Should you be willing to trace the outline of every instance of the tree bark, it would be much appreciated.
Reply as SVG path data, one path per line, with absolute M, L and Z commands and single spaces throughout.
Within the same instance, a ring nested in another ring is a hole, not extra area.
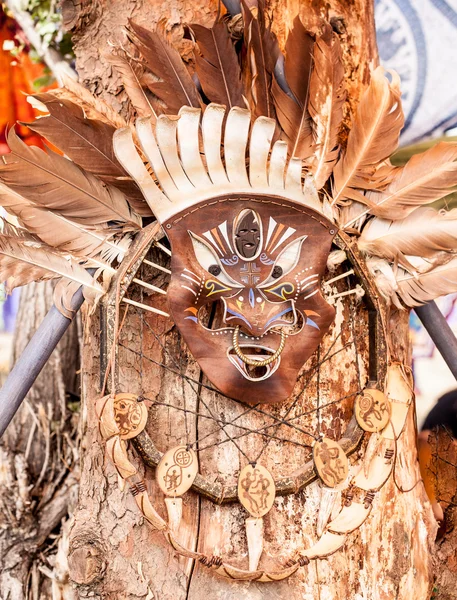
M 71 531 L 69 553 L 70 576 L 76 584 L 80 598 L 92 597 L 104 600 L 146 598 L 181 600 L 259 598 L 378 600 L 405 599 L 429 600 L 432 586 L 432 540 L 436 529 L 422 483 L 414 485 L 418 478 L 415 419 L 411 411 L 398 447 L 399 457 L 394 476 L 376 497 L 371 516 L 359 530 L 350 535 L 344 548 L 326 560 L 313 562 L 287 581 L 269 584 L 233 582 L 219 577 L 201 565 L 175 556 L 159 533 L 151 531 L 139 513 L 133 498 L 119 488 L 117 475 L 107 461 L 93 405 L 101 395 L 100 368 L 100 323 L 98 314 L 86 318 L 83 359 L 83 437 L 80 496 Z M 242 408 L 204 387 L 206 382 L 172 322 L 156 316 L 144 315 L 144 323 L 135 311 L 131 311 L 123 327 L 119 357 L 121 390 L 192 411 L 186 414 L 155 403 L 147 428 L 159 450 L 166 451 L 189 437 L 203 439 L 214 431 L 215 423 L 201 416 L 209 410 L 227 423 L 238 416 Z M 130 17 L 150 27 L 165 16 L 167 28 L 178 42 L 182 33 L 182 22 L 211 25 L 218 9 L 215 1 L 196 4 L 190 0 L 177 0 L 166 5 L 155 0 L 144 2 L 69 0 L 63 3 L 65 21 L 73 27 L 77 67 L 82 83 L 127 116 L 129 109 L 120 83 L 99 53 Z M 350 102 L 347 108 L 346 131 L 350 127 L 349 110 L 356 106 L 372 66 L 377 64 L 372 2 L 364 0 L 318 2 L 314 0 L 272 0 L 267 5 L 273 16 L 273 27 L 282 45 L 297 11 L 309 28 L 318 27 L 317 14 L 332 22 L 342 41 Z M 219 553 L 240 564 L 246 563 L 247 546 L 244 530 L 245 512 L 237 505 L 218 506 L 190 491 L 184 498 L 183 522 L 179 531 L 180 542 L 209 554 Z M 320 401 L 325 403 L 357 389 L 357 363 L 364 378 L 368 363 L 367 344 L 361 343 L 357 354 L 349 342 L 354 330 L 363 336 L 367 329 L 366 310 L 341 300 L 336 304 L 338 318 L 319 350 L 321 357 L 333 347 L 338 350 L 338 362 L 325 363 L 320 370 Z M 317 481 L 298 494 L 278 499 L 272 511 L 265 518 L 265 560 L 267 564 L 316 542 L 315 524 L 323 489 Z M 200 455 L 200 472 L 206 477 L 234 484 L 244 460 L 234 444 L 214 444 Z M 301 466 L 308 456 L 273 439 L 261 458 L 276 478 Z M 392 314 L 387 335 L 392 360 L 410 364 L 407 314 Z M 309 428 L 319 427 L 338 440 L 353 410 L 350 400 L 327 412 L 321 423 L 311 418 Z M 302 394 L 298 408 L 305 411 L 316 406 L 317 383 L 313 380 Z M 250 435 L 239 443 L 242 452 L 253 456 L 262 449 L 263 439 Z M 152 470 L 146 469 L 144 476 L 162 515 L 166 514 Z M 307 370 L 319 360 L 315 355 L 297 384 L 296 393 L 302 392 Z M 198 384 L 193 387 L 179 379 L 173 371 L 180 370 Z M 249 424 L 252 430 L 262 426 L 264 420 L 254 413 Z M 214 443 L 223 441 L 222 432 L 211 436 Z M 363 448 L 351 459 L 356 465 L 363 454 Z M 148 358 L 140 362 L 136 353 L 147 351 Z M 153 305 L 166 310 L 165 303 Z M 186 41 L 180 47 L 185 56 Z
M 67 519 L 76 500 L 79 476 L 78 455 L 79 371 L 80 364 L 79 329 L 75 321 L 54 352 L 3 437 L 0 446 L 0 598 L 17 600 L 34 599 L 74 600 L 74 591 L 68 579 L 68 568 L 63 550 L 68 539 L 67 527 L 63 527 L 63 537 L 59 539 L 61 524 Z M 22 289 L 15 334 L 12 362 L 19 356 L 53 303 L 53 287 L 51 283 L 32 284 Z

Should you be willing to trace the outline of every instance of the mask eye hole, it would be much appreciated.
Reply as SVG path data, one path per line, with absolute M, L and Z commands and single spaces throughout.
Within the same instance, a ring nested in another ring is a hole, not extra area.
M 283 272 L 282 266 L 276 265 L 273 270 L 271 276 L 272 278 L 277 279 L 282 276 Z
M 208 271 L 211 275 L 216 276 L 220 275 L 221 271 L 221 267 L 219 265 L 215 264 L 208 266 Z

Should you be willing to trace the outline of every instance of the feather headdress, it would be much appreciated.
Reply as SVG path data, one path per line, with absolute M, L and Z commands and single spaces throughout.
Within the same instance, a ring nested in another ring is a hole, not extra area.
M 394 168 L 388 158 L 396 148 L 403 122 L 398 75 L 391 73 L 389 79 L 381 66 L 375 69 L 359 103 L 345 149 L 341 149 L 339 136 L 345 98 L 344 68 L 338 35 L 326 24 L 318 34 L 307 32 L 297 16 L 285 45 L 284 57 L 266 20 L 263 3 L 242 2 L 243 39 L 235 44 L 224 20 L 218 18 L 211 28 L 192 23 L 187 27 L 194 43 L 194 74 L 162 32 L 131 22 L 128 34 L 130 47 L 111 48 L 109 60 L 120 78 L 136 112 L 136 120 L 131 125 L 73 81 L 64 88 L 34 97 L 30 100 L 44 115 L 28 125 L 49 140 L 63 155 L 24 145 L 12 129 L 8 138 L 11 153 L 0 159 L 0 206 L 17 219 L 15 228 L 5 222 L 0 233 L 0 278 L 15 286 L 46 278 L 61 278 L 83 285 L 92 297 L 104 289 L 86 269 L 113 272 L 113 261 L 121 262 L 133 237 L 154 216 L 160 224 L 184 209 L 206 199 L 236 192 L 282 197 L 322 213 L 351 236 L 356 224 L 358 244 L 371 266 L 385 296 L 391 297 L 397 305 L 411 306 L 457 289 L 453 255 L 457 239 L 454 210 L 444 215 L 424 206 L 448 194 L 457 183 L 457 144 L 441 144 L 411 159 L 404 168 Z

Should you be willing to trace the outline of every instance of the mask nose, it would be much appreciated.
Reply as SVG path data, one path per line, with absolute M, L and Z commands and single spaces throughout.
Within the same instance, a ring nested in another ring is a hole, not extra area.
M 259 296 L 260 302 L 254 297 L 254 302 L 245 294 L 241 294 L 234 298 L 223 298 L 224 306 L 224 320 L 227 325 L 232 327 L 239 326 L 241 331 L 253 337 L 258 337 L 264 334 L 271 328 L 285 326 L 292 326 L 296 324 L 297 318 L 293 301 L 289 300 L 279 303 L 272 303 Z

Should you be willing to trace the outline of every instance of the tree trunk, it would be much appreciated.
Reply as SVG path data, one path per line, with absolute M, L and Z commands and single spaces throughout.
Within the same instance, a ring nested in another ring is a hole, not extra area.
M 86 316 L 83 359 L 83 437 L 80 496 L 71 531 L 69 554 L 70 575 L 82 597 L 118 600 L 140 598 L 167 600 L 214 598 L 258 598 L 390 600 L 394 598 L 429 600 L 433 578 L 431 554 L 435 526 L 422 483 L 414 485 L 418 478 L 414 414 L 410 411 L 398 448 L 399 457 L 394 474 L 375 499 L 371 516 L 347 541 L 343 549 L 324 560 L 311 562 L 288 580 L 275 583 L 240 583 L 221 578 L 199 563 L 175 556 L 160 534 L 151 530 L 140 514 L 133 498 L 118 486 L 118 476 L 107 461 L 94 406 L 102 392 L 100 354 L 104 322 L 100 323 L 98 315 Z M 143 395 L 155 404 L 148 421 L 148 432 L 162 452 L 187 440 L 200 439 L 200 474 L 212 480 L 234 485 L 245 456 L 261 456 L 275 478 L 300 467 L 310 455 L 281 439 L 270 439 L 267 448 L 261 435 L 244 436 L 237 445 L 225 442 L 213 416 L 226 423 L 238 418 L 244 409 L 204 386 L 208 384 L 171 321 L 132 310 L 127 315 L 119 342 L 120 384 L 122 391 Z M 64 20 L 72 27 L 80 81 L 126 115 L 128 108 L 120 83 L 99 53 L 130 17 L 149 27 L 166 17 L 166 27 L 179 41 L 183 22 L 211 25 L 217 12 L 217 2 L 196 4 L 190 0 L 170 3 L 73 0 L 63 2 Z M 307 412 L 319 402 L 325 403 L 355 392 L 368 371 L 368 343 L 351 344 L 351 335 L 366 341 L 367 310 L 351 301 L 338 300 L 336 323 L 298 381 L 295 393 L 301 396 L 295 409 Z M 308 28 L 318 26 L 317 13 L 331 22 L 342 41 L 351 110 L 357 103 L 371 67 L 377 63 L 372 2 L 362 0 L 318 2 L 314 0 L 272 0 L 268 5 L 281 45 L 297 11 Z M 180 543 L 208 554 L 220 554 L 241 566 L 246 564 L 247 544 L 244 529 L 246 513 L 238 504 L 217 505 L 191 491 L 184 496 L 183 520 L 179 532 Z M 278 498 L 272 511 L 265 518 L 265 564 L 270 564 L 316 542 L 316 518 L 323 492 L 319 482 L 314 482 L 301 492 Z M 392 314 L 386 333 L 392 360 L 409 365 L 408 314 Z M 313 416 L 307 426 L 313 431 L 324 431 L 339 440 L 352 413 L 352 399 L 327 412 Z M 249 413 L 242 423 L 253 430 L 263 427 L 264 415 Z M 144 479 L 155 499 L 161 497 L 151 469 L 145 469 Z M 337 356 L 317 369 L 318 358 L 337 351 Z M 315 366 L 319 376 L 307 382 L 307 371 Z M 363 455 L 365 445 L 351 459 L 356 466 Z M 177 376 L 176 371 L 184 372 L 186 379 Z M 203 439 L 211 440 L 204 451 Z M 163 502 L 158 509 L 166 515 Z M 345 128 L 350 128 L 349 111 Z M 185 54 L 186 40 L 180 46 Z
M 79 477 L 78 452 L 79 377 L 80 353 L 78 326 L 76 320 L 56 349 L 32 388 L 1 441 L 0 452 L 0 598 L 17 600 L 53 598 L 57 600 L 74 600 L 74 592 L 68 580 L 68 570 L 64 549 L 67 542 L 67 527 L 63 527 L 63 538 L 59 539 L 61 524 L 67 519 L 76 501 Z M 12 363 L 20 355 L 53 303 L 53 285 L 49 283 L 33 283 L 22 289 L 16 327 Z

